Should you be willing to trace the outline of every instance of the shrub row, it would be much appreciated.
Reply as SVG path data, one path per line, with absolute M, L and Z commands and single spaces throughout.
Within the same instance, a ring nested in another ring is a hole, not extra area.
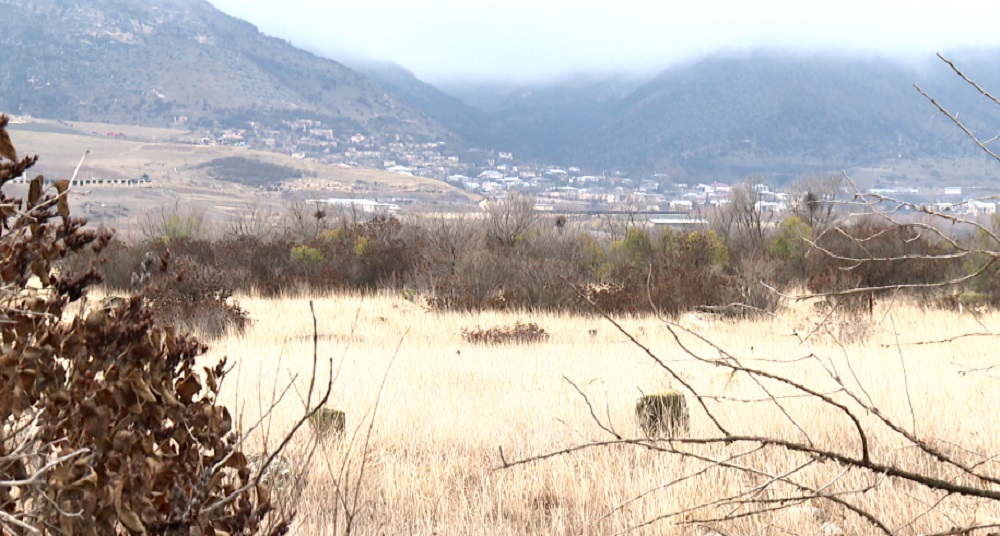
M 151 285 L 155 311 L 173 321 L 205 317 L 209 332 L 246 323 L 245 315 L 230 298 L 235 291 L 273 295 L 306 291 L 350 290 L 354 291 L 395 290 L 422 297 L 431 307 L 459 310 L 498 309 L 593 311 L 593 304 L 608 312 L 634 314 L 655 311 L 672 315 L 698 307 L 725 307 L 737 302 L 751 306 L 740 311 L 773 310 L 779 302 L 771 289 L 804 286 L 815 292 L 833 292 L 849 288 L 917 285 L 969 273 L 971 261 L 948 257 L 950 244 L 930 233 L 862 218 L 815 236 L 809 224 L 792 216 L 767 234 L 764 251 L 726 242 L 712 230 L 670 231 L 630 227 L 616 241 L 604 234 L 538 220 L 513 235 L 496 236 L 487 219 L 401 221 L 391 217 L 378 217 L 362 222 L 341 222 L 302 238 L 290 232 L 269 237 L 234 235 L 212 240 L 187 238 L 151 239 L 132 244 L 114 242 L 108 248 L 103 263 L 106 285 L 117 290 L 135 289 L 137 285 Z M 158 274 L 155 265 L 166 256 L 181 273 Z M 977 284 L 989 291 L 995 269 L 982 274 Z

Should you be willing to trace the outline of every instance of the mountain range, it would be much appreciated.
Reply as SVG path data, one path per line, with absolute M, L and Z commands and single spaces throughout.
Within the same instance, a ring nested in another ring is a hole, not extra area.
M 237 128 L 255 120 L 274 125 L 311 118 L 342 134 L 358 133 L 381 140 L 440 141 L 468 149 L 514 152 L 519 161 L 688 176 L 742 177 L 755 172 L 790 177 L 901 158 L 969 156 L 979 151 L 961 131 L 913 88 L 915 82 L 956 113 L 969 128 L 990 138 L 1000 117 L 1000 107 L 984 98 L 935 58 L 911 63 L 886 57 L 756 51 L 718 54 L 668 68 L 655 75 L 576 76 L 545 84 L 490 82 L 430 86 L 397 64 L 361 61 L 342 63 L 297 49 L 286 41 L 264 35 L 255 26 L 222 13 L 204 0 L 0 0 L 0 7 L 8 16 L 5 32 L 0 32 L 0 111 L 58 119 L 207 129 Z M 1000 50 L 955 51 L 952 58 L 974 79 L 1000 92 L 1000 73 L 994 69 Z

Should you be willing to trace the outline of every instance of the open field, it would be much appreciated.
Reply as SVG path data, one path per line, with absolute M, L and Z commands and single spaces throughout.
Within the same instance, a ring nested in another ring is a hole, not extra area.
M 399 297 L 314 296 L 318 324 L 320 384 L 328 377 L 331 358 L 336 374 L 330 406 L 347 411 L 347 435 L 342 441 L 323 441 L 305 472 L 308 482 L 297 505 L 297 534 L 343 534 L 344 508 L 337 491 L 349 494 L 348 509 L 358 510 L 351 529 L 357 534 L 755 534 L 875 534 L 879 531 L 830 500 L 813 499 L 752 519 L 741 518 L 748 505 L 686 509 L 745 492 L 745 498 L 773 499 L 787 484 L 761 491 L 770 480 L 625 443 L 598 447 L 498 471 L 504 460 L 513 461 L 613 436 L 598 427 L 577 387 L 587 396 L 597 416 L 625 437 L 638 437 L 632 411 L 639 395 L 681 387 L 669 374 L 604 320 L 551 314 L 507 313 L 458 314 L 428 311 Z M 836 335 L 859 342 L 842 346 L 822 332 L 809 335 L 815 315 L 805 307 L 785 313 L 786 318 L 737 323 L 688 319 L 681 322 L 752 366 L 793 379 L 850 404 L 827 371 L 836 370 L 843 383 L 920 437 L 996 477 L 1000 470 L 990 456 L 1000 442 L 996 415 L 1000 394 L 990 370 L 973 370 L 996 365 L 993 338 L 967 337 L 945 344 L 907 344 L 1000 329 L 997 315 L 971 316 L 898 304 L 869 322 L 833 317 L 825 323 Z M 276 447 L 277 439 L 301 414 L 312 363 L 312 325 L 307 296 L 272 300 L 245 297 L 240 300 L 256 321 L 248 332 L 214 341 L 207 363 L 225 355 L 234 367 L 221 396 L 248 428 L 293 375 L 295 385 L 265 422 L 269 434 L 252 433 L 247 452 Z M 621 323 L 701 394 L 717 418 L 733 433 L 766 435 L 802 441 L 804 435 L 827 449 L 857 455 L 859 438 L 848 419 L 811 399 L 797 396 L 785 385 L 753 379 L 698 360 L 683 351 L 662 322 L 654 318 L 626 318 Z M 1000 519 L 998 503 L 950 497 L 907 483 L 748 443 L 683 446 L 697 456 L 731 462 L 780 476 L 805 463 L 793 480 L 832 493 L 874 488 L 842 497 L 871 512 L 899 534 L 924 534 L 967 523 L 987 523 Z M 940 468 L 868 413 L 859 410 L 874 460 L 954 479 L 956 472 Z M 461 329 L 512 323 L 516 320 L 535 321 L 552 335 L 545 343 L 478 347 L 462 340 Z M 689 399 L 692 437 L 719 437 L 707 415 Z M 698 356 L 713 360 L 720 354 L 677 327 L 680 339 Z M 289 458 L 300 467 L 313 435 L 306 428 L 290 447 Z M 642 523 L 670 513 L 679 514 L 645 528 Z M 370 447 L 362 454 L 373 414 Z M 738 517 L 732 522 L 711 521 L 726 514 Z M 781 400 L 785 415 L 769 397 Z

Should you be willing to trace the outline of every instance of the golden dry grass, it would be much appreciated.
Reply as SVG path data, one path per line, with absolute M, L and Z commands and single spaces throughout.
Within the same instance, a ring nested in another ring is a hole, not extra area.
M 329 406 L 346 410 L 348 431 L 343 441 L 324 441 L 306 469 L 308 483 L 297 506 L 297 534 L 338 534 L 344 532 L 344 517 L 337 493 L 359 492 L 355 534 L 615 534 L 633 529 L 631 534 L 780 534 L 875 534 L 869 525 L 828 501 L 813 500 L 786 511 L 727 523 L 689 522 L 746 509 L 711 509 L 683 514 L 645 528 L 644 521 L 761 486 L 766 479 L 715 468 L 664 489 L 663 485 L 705 469 L 705 463 L 627 445 L 596 448 L 500 471 L 500 448 L 508 462 L 611 437 L 593 422 L 589 409 L 570 381 L 584 392 L 601 418 L 626 437 L 637 437 L 633 408 L 639 395 L 681 386 L 606 321 L 556 314 L 430 312 L 397 297 L 316 296 L 321 379 L 328 377 L 330 357 L 338 372 Z M 847 386 L 866 395 L 888 415 L 910 429 L 912 413 L 917 434 L 960 459 L 982 461 L 965 450 L 994 454 L 1000 441 L 995 424 L 1000 392 L 988 372 L 959 373 L 964 369 L 994 366 L 993 339 L 965 338 L 949 344 L 882 346 L 906 343 L 998 328 L 1000 318 L 991 315 L 978 318 L 902 305 L 864 326 L 871 334 L 846 347 L 819 333 L 802 342 L 809 329 L 807 309 L 787 312 L 788 321 L 772 319 L 738 323 L 692 321 L 689 326 L 753 367 L 778 373 L 829 393 L 838 389 L 823 367 L 835 369 Z M 271 447 L 301 414 L 312 363 L 312 322 L 306 296 L 273 300 L 245 297 L 241 301 L 256 321 L 250 331 L 214 342 L 208 361 L 226 355 L 235 367 L 221 394 L 248 427 L 294 374 L 297 392 L 288 393 L 267 421 L 269 433 L 250 435 L 247 451 Z M 721 397 L 707 403 L 732 432 L 803 439 L 800 431 L 767 397 L 761 386 L 745 375 L 732 377 L 725 369 L 701 363 L 682 350 L 656 318 L 629 318 L 621 323 L 701 393 Z M 925 514 L 944 495 L 830 465 L 812 466 L 796 477 L 805 484 L 847 490 L 878 484 L 877 489 L 849 499 L 875 514 L 900 534 L 918 534 L 959 524 L 1000 519 L 998 506 L 949 497 Z M 858 437 L 847 419 L 810 399 L 781 399 L 786 412 L 818 445 L 849 454 L 858 453 Z M 508 324 L 520 320 L 536 322 L 552 335 L 544 344 L 477 347 L 461 340 L 462 328 Z M 871 432 L 873 459 L 924 471 L 936 466 L 894 433 L 878 427 L 874 416 L 859 413 Z M 776 474 L 787 472 L 807 458 L 766 449 L 738 461 Z M 369 423 L 386 369 L 389 373 L 374 422 L 360 487 L 355 486 Z M 710 420 L 690 400 L 693 438 L 714 435 Z M 690 451 L 717 458 L 754 449 L 754 445 L 691 447 Z M 288 456 L 301 468 L 312 436 L 306 428 L 293 444 Z M 691 335 L 681 338 L 699 355 L 714 359 L 718 354 Z M 769 382 L 763 384 L 775 397 L 793 394 L 788 387 Z M 860 327 L 834 319 L 829 324 L 858 335 Z M 990 460 L 980 468 L 993 475 L 999 472 Z M 931 470 L 949 479 L 955 472 Z
M 138 140 L 110 138 L 102 134 L 13 130 L 11 136 L 20 154 L 42 154 L 45 158 L 39 162 L 40 171 L 53 176 L 69 176 L 86 150 L 90 152 L 80 173 L 110 178 L 137 178 L 146 172 L 156 181 L 170 185 L 178 176 L 208 181 L 207 171 L 200 166 L 218 158 L 237 156 L 294 168 L 316 178 L 290 182 L 301 186 L 347 192 L 351 191 L 357 180 L 380 185 L 383 192 L 420 191 L 467 194 L 441 181 L 377 170 L 343 168 L 290 157 L 282 154 L 237 147 L 173 142 L 170 138 L 144 137 Z M 87 124 L 88 129 L 101 129 L 101 125 Z M 115 125 L 105 125 L 109 131 L 121 128 Z M 161 136 L 173 131 L 165 130 Z
M 363 193 L 370 191 L 384 194 L 427 193 L 456 196 L 472 200 L 478 198 L 441 181 L 379 170 L 345 168 L 323 164 L 313 160 L 292 158 L 283 154 L 229 146 L 210 146 L 178 142 L 192 138 L 185 131 L 93 123 L 76 123 L 70 124 L 30 118 L 25 125 L 15 125 L 10 134 L 19 154 L 39 154 L 44 155 L 35 170 L 53 178 L 70 176 L 85 152 L 90 151 L 81 170 L 81 177 L 93 176 L 112 179 L 135 178 L 147 173 L 159 187 L 188 189 L 201 187 L 209 190 L 220 183 L 211 179 L 203 165 L 218 158 L 237 156 L 297 169 L 309 178 L 288 182 L 289 188 L 319 191 Z M 229 197 L 246 195 L 253 190 L 230 183 L 222 183 Z M 109 138 L 107 132 L 125 133 L 129 138 Z

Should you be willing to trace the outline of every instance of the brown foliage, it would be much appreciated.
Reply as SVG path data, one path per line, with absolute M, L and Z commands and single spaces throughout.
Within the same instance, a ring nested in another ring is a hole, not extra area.
M 604 312 L 636 313 L 654 310 L 668 314 L 675 314 L 701 306 L 717 306 L 739 301 L 739 289 L 734 279 L 723 271 L 725 249 L 712 232 L 662 233 L 654 244 L 643 230 L 630 230 L 620 248 L 622 254 L 620 259 L 611 265 L 607 284 L 588 286 L 586 296 Z
M 230 328 L 240 332 L 250 324 L 249 316 L 231 296 L 243 272 L 234 268 L 226 269 L 220 264 L 216 264 L 216 251 L 225 242 L 215 243 L 204 240 L 181 238 L 168 241 L 154 240 L 131 246 L 114 239 L 100 256 L 87 255 L 73 264 L 96 261 L 108 287 L 114 291 L 132 293 L 141 292 L 157 323 L 173 325 L 184 330 L 196 332 L 205 337 L 217 337 Z
M 66 311 L 100 278 L 93 268 L 73 269 L 70 261 L 58 272 L 53 263 L 75 257 L 83 251 L 101 252 L 111 240 L 108 233 L 84 229 L 84 220 L 68 216 L 68 189 L 57 184 L 56 192 L 31 187 L 28 202 L 0 193 L 0 277 L 4 284 L 0 300 L 2 351 L 0 355 L 0 421 L 7 431 L 0 441 L 0 480 L 18 483 L 0 489 L 0 523 L 5 532 L 22 533 L 33 530 L 64 534 L 254 534 L 267 530 L 276 535 L 287 531 L 288 519 L 272 519 L 268 489 L 254 483 L 227 409 L 215 403 L 225 372 L 225 360 L 203 369 L 195 363 L 206 346 L 172 328 L 155 326 L 152 313 L 139 295 L 74 317 Z M 0 186 L 29 170 L 35 158 L 0 163 Z M 31 275 L 39 279 L 36 287 L 27 285 Z M 8 120 L 0 115 L 0 133 Z

